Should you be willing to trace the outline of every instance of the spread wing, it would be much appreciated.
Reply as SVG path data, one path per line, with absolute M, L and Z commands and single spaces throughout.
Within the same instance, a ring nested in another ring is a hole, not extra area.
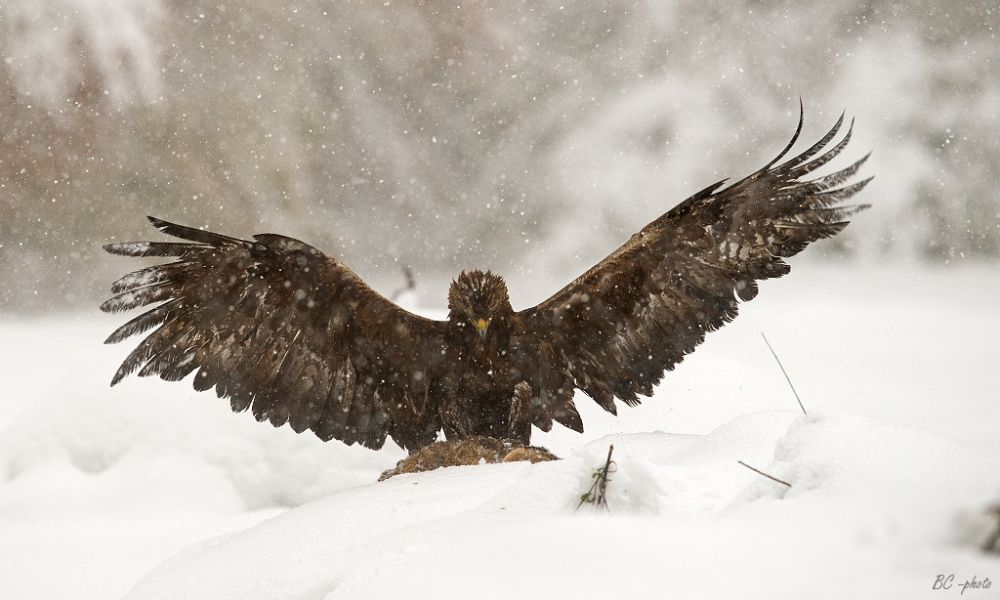
M 248 241 L 173 224 L 150 217 L 154 227 L 185 242 L 138 242 L 111 244 L 104 248 L 112 254 L 141 257 L 176 257 L 177 261 L 156 265 L 128 274 L 112 285 L 113 297 L 100 306 L 105 312 L 120 311 L 162 302 L 116 330 L 106 341 L 110 344 L 155 328 L 122 363 L 111 384 L 139 369 L 139 376 L 158 375 L 165 380 L 179 380 L 197 370 L 193 383 L 196 390 L 215 388 L 219 397 L 228 397 L 235 412 L 250 408 L 257 420 L 279 426 L 288 422 L 297 433 L 310 428 L 318 437 L 380 448 L 388 434 L 407 449 L 433 442 L 439 426 L 436 407 L 428 401 L 428 382 L 441 357 L 441 324 L 409 313 L 375 292 L 345 265 L 298 240 L 273 234 L 258 235 Z
M 785 258 L 795 255 L 813 241 L 832 236 L 845 228 L 851 215 L 868 206 L 842 204 L 869 183 L 869 178 L 846 186 L 868 157 L 826 177 L 808 179 L 809 175 L 837 156 L 850 141 L 851 129 L 839 143 L 827 148 L 842 127 L 843 116 L 821 140 L 801 154 L 779 164 L 797 140 L 802 127 L 801 106 L 798 128 L 786 148 L 761 170 L 725 188 L 722 181 L 701 191 L 646 226 L 620 248 L 543 303 L 520 313 L 528 329 L 543 343 L 541 372 L 547 373 L 552 387 L 568 397 L 541 403 L 556 412 L 571 398 L 574 387 L 584 391 L 610 412 L 615 412 L 614 397 L 635 405 L 639 395 L 649 396 L 661 378 L 704 340 L 706 333 L 719 328 L 737 316 L 739 302 L 756 297 L 758 280 L 779 277 L 789 272 Z

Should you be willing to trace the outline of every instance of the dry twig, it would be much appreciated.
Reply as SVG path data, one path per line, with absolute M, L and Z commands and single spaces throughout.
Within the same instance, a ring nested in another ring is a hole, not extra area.
M 404 285 L 392 292 L 389 299 L 395 302 L 406 292 L 415 289 L 416 285 L 415 278 L 412 271 L 409 266 L 404 265 L 402 267 L 404 278 Z
M 741 465 L 771 480 L 784 485 L 790 488 L 792 487 L 790 483 L 787 482 L 762 471 L 742 461 L 736 461 Z
M 791 389 L 804 415 L 808 413 L 807 412 L 791 380 L 780 359 L 767 339 L 763 332 L 761 332 L 761 336 L 776 361 Z
M 595 470 L 592 475 L 593 483 L 586 493 L 581 495 L 577 510 L 585 503 L 589 503 L 609 511 L 606 494 L 608 482 L 610 482 L 609 475 L 615 471 L 616 466 L 612 458 L 614 446 L 610 444 L 606 461 L 604 466 Z
M 989 511 L 997 520 L 995 528 L 993 532 L 983 545 L 982 550 L 989 553 L 1000 553 L 1000 504 L 999 504 L 990 508 Z

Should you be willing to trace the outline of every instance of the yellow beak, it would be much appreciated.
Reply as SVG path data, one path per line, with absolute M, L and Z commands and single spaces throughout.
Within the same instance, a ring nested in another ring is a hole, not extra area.
M 485 339 L 489 325 L 489 321 L 485 319 L 480 318 L 473 323 L 481 339 Z

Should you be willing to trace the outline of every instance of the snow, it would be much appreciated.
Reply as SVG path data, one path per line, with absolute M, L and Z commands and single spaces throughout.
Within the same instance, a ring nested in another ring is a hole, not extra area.
M 1000 499 L 999 373 L 1000 317 L 995 309 L 1000 271 L 981 266 L 931 270 L 913 265 L 832 267 L 798 260 L 789 278 L 763 284 L 760 296 L 681 365 L 642 406 L 610 417 L 581 396 L 585 435 L 561 429 L 534 437 L 565 460 L 452 468 L 373 482 L 403 454 L 393 446 L 376 453 L 278 429 L 230 413 L 226 402 L 181 385 L 131 377 L 112 390 L 106 384 L 129 347 L 99 344 L 121 319 L 92 313 L 0 323 L 0 533 L 0 596 L 21 599 L 309 599 L 407 597 L 476 598 L 615 597 L 754 598 L 941 598 L 950 594 L 930 589 L 939 574 L 955 574 L 956 585 L 975 576 L 1000 586 L 1000 559 L 977 552 L 991 525 L 984 509 Z M 575 507 L 611 443 L 617 468 L 608 487 L 610 513 Z M 759 334 L 766 331 L 810 413 L 803 416 Z M 788 489 L 737 464 L 744 462 L 792 484 Z M 973 599 L 995 597 L 996 590 L 966 590 Z
M 773 411 L 740 417 L 707 436 L 678 436 L 666 433 L 617 435 L 591 443 L 561 462 L 542 464 L 500 464 L 411 475 L 342 492 L 285 513 L 243 533 L 210 541 L 183 553 L 146 576 L 126 598 L 140 600 L 200 597 L 223 599 L 308 598 L 465 597 L 472 589 L 479 598 L 634 597 L 658 592 L 667 597 L 704 598 L 844 597 L 843 579 L 867 580 L 854 598 L 917 597 L 937 568 L 996 572 L 996 562 L 955 546 L 946 514 L 987 489 L 1000 475 L 1000 463 L 940 438 L 927 443 L 929 435 L 833 411 L 802 417 L 791 411 Z M 608 443 L 615 443 L 617 467 L 609 499 L 612 515 L 574 514 L 573 508 L 595 465 L 601 464 Z M 734 458 L 750 457 L 794 483 L 790 490 L 740 468 Z

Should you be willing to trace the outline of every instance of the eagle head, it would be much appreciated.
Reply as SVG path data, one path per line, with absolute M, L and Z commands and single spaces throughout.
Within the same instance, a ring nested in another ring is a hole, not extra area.
M 472 270 L 474 271 L 463 271 L 450 285 L 448 296 L 449 320 L 459 327 L 471 326 L 477 333 L 484 340 L 492 323 L 506 320 L 513 310 L 509 300 L 507 286 L 501 277 L 488 271 Z

